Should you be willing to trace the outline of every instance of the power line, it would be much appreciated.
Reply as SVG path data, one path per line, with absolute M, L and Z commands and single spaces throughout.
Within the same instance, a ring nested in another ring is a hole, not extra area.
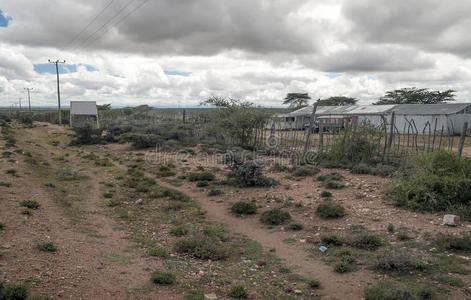
M 113 17 L 109 19 L 101 26 L 90 35 L 79 45 L 75 48 L 83 47 L 82 46 L 86 45 L 89 40 L 97 33 L 105 27 L 121 14 L 124 10 L 128 8 L 131 4 L 135 2 L 137 0 L 131 0 L 118 11 Z
M 120 24 L 128 17 L 131 15 L 149 1 L 150 0 L 144 0 L 136 7 L 122 18 L 117 21 L 119 22 L 117 22 L 111 26 L 106 30 L 99 36 L 94 39 L 90 42 L 87 44 L 83 46 L 86 47 L 87 47 L 91 45 L 108 32 L 114 27 L 115 27 Z
M 52 64 L 55 64 L 57 77 L 57 85 L 58 103 L 58 117 L 59 125 L 62 125 L 61 106 L 60 99 L 60 95 L 59 76 L 59 71 L 58 64 L 65 64 L 66 60 L 60 61 L 61 60 L 51 61 L 49 58 L 48 62 Z
M 66 47 L 73 44 L 94 22 L 112 5 L 115 0 L 111 0 L 93 19 L 77 34 L 76 34 L 74 38 L 68 42 L 65 46 Z

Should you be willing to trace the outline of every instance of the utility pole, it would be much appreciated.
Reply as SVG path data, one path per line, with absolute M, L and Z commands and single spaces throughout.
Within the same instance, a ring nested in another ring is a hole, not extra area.
M 22 98 L 19 98 L 19 112 L 21 112 L 22 108 L 21 102 Z
M 34 88 L 24 88 L 24 90 L 26 90 L 28 95 L 29 111 L 30 113 L 31 111 L 31 100 L 30 91 L 34 90 L 32 89 Z
M 58 64 L 63 64 L 66 62 L 65 60 L 61 61 L 60 60 L 52 61 L 49 58 L 49 63 L 54 64 L 55 64 L 56 68 L 57 80 L 57 85 L 58 103 L 59 125 L 62 125 L 61 112 L 60 93 L 59 77 L 59 73 Z

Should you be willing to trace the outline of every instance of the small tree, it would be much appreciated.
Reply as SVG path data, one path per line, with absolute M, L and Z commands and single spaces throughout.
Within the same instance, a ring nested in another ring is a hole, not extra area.
M 330 98 L 320 100 L 318 105 L 321 106 L 337 106 L 354 105 L 356 104 L 358 100 L 354 98 L 350 97 L 340 96 L 335 96 L 333 97 L 328 97 Z
M 296 107 L 308 106 L 308 100 L 312 99 L 311 98 L 308 94 L 309 93 L 288 93 L 283 102 L 284 105 L 288 104 L 291 108 Z
M 373 104 L 377 105 L 398 104 L 434 104 L 445 103 L 449 101 L 454 101 L 455 91 L 450 89 L 443 92 L 439 91 L 432 91 L 426 88 L 404 88 L 392 91 L 387 91 L 386 94 L 377 102 Z
M 269 112 L 263 109 L 255 107 L 252 103 L 235 99 L 213 96 L 201 103 L 201 105 L 212 105 L 219 108 L 206 128 L 207 132 L 214 135 L 232 138 L 237 143 L 242 146 L 248 146 L 255 135 L 257 130 L 263 126 L 270 116 Z

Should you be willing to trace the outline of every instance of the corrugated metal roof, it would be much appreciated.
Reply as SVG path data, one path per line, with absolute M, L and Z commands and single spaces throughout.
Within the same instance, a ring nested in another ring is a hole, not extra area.
M 97 109 L 96 102 L 94 101 L 72 101 L 70 102 L 71 110 L 71 114 L 76 115 L 97 115 Z
M 316 115 L 369 115 L 373 115 L 386 114 L 393 109 L 395 105 L 362 105 L 364 106 L 356 105 L 349 106 L 319 106 L 316 111 Z M 289 114 L 292 116 L 297 116 L 308 115 L 312 114 L 313 107 L 309 106 L 296 111 Z
M 445 115 L 454 114 L 459 112 L 471 105 L 471 103 L 450 103 L 448 104 L 402 104 L 396 105 L 392 111 L 394 111 L 396 115 Z

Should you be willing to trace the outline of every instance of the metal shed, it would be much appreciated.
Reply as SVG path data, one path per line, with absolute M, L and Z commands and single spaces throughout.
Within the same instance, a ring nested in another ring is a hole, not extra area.
M 74 116 L 92 116 L 96 117 L 96 125 L 99 129 L 99 120 L 97 106 L 95 101 L 71 101 L 70 104 L 70 126 L 72 127 L 74 123 L 73 122 Z

